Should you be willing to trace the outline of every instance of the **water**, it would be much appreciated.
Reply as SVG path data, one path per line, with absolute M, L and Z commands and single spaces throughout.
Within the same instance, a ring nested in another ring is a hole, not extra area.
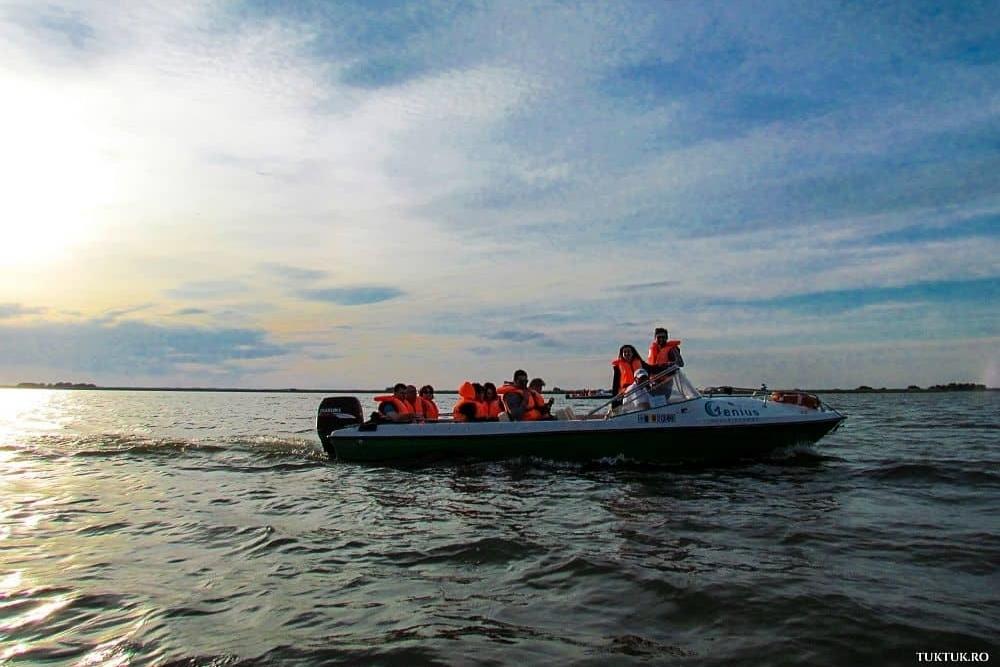
M 277 394 L 0 390 L 0 663 L 61 665 L 130 664 L 228 665 L 399 664 L 915 664 L 917 651 L 985 651 L 998 660 L 1000 532 L 1000 396 L 996 393 L 829 396 L 829 401 L 849 414 L 848 424 L 812 448 L 783 453 L 765 461 L 721 468 L 650 469 L 616 463 L 584 465 L 522 460 L 398 470 L 327 462 L 312 431 L 320 394 Z

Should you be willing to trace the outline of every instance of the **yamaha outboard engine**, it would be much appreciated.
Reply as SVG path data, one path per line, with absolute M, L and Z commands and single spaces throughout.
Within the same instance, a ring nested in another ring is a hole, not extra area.
M 335 458 L 336 454 L 332 440 L 328 437 L 332 432 L 349 426 L 361 424 L 363 420 L 362 406 L 357 398 L 353 396 L 335 396 L 324 398 L 319 407 L 317 419 L 317 431 L 324 448 L 330 458 Z

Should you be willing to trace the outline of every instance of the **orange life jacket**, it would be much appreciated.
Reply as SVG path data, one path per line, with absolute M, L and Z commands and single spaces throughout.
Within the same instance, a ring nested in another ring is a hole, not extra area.
M 667 340 L 667 343 L 662 347 L 654 340 L 650 346 L 647 359 L 647 363 L 654 365 L 662 365 L 670 363 L 669 355 L 672 350 L 680 347 L 681 340 Z
M 423 402 L 424 415 L 427 420 L 435 420 L 439 419 L 439 410 L 436 404 L 433 400 L 421 397 L 417 397 Z
M 516 385 L 506 383 L 497 389 L 498 394 L 503 395 L 511 393 L 519 393 L 522 398 L 522 404 L 524 408 L 521 419 L 524 421 L 531 421 L 540 420 L 544 416 L 539 407 L 544 404 L 544 401 L 538 402 L 540 395 L 536 401 L 536 393 L 529 389 L 519 389 Z
M 634 382 L 634 372 L 643 366 L 641 360 L 633 357 L 630 365 L 621 358 L 617 358 L 611 362 L 611 365 L 619 369 L 620 380 L 618 388 L 619 392 L 626 387 Z
M 524 419 L 527 420 L 539 420 L 545 417 L 545 413 L 543 409 L 547 403 L 541 393 L 533 390 L 529 390 L 532 402 L 532 407 L 526 411 Z
M 496 420 L 502 410 L 501 403 L 499 398 L 492 400 L 485 400 L 482 402 L 486 419 Z
M 421 420 L 425 418 L 425 405 L 421 397 L 417 396 L 414 402 L 405 401 L 415 416 Z
M 393 405 L 398 414 L 414 414 L 413 408 L 404 400 L 396 398 L 394 395 L 382 395 L 374 397 L 374 400 L 380 405 L 387 402 Z
M 468 421 L 467 417 L 461 412 L 461 407 L 467 404 L 473 404 L 475 407 L 475 415 L 477 419 L 481 419 L 483 414 L 483 407 L 481 402 L 476 400 L 475 395 L 475 390 L 471 382 L 465 381 L 459 388 L 459 400 L 455 405 L 452 412 L 454 421 Z

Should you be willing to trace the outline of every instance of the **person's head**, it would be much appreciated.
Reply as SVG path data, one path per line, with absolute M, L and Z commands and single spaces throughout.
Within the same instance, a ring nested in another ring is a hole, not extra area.
M 635 371 L 633 378 L 636 384 L 642 383 L 648 381 L 649 377 L 648 373 L 644 368 L 640 368 Z
M 492 401 L 497 399 L 497 392 L 495 384 L 491 382 L 487 382 L 483 384 L 483 393 L 484 399 Z
M 533 378 L 529 383 L 529 388 L 539 393 L 543 391 L 543 387 L 545 386 L 545 382 L 540 378 Z
M 477 400 L 482 400 L 484 395 L 484 386 L 477 382 L 472 384 L 475 392 L 475 396 Z
M 627 362 L 630 362 L 634 359 L 638 359 L 639 355 L 637 351 L 633 346 L 629 345 L 622 345 L 619 352 L 619 357 Z
M 662 345 L 666 343 L 669 337 L 668 330 L 662 327 L 655 328 L 654 336 L 657 342 Z
M 427 399 L 434 399 L 434 388 L 430 385 L 425 385 L 420 388 L 419 393 L 420 396 Z
M 517 386 L 522 388 L 527 387 L 528 381 L 528 375 L 526 371 L 522 369 L 519 369 L 514 372 L 513 377 L 513 384 Z
M 417 394 L 417 388 L 413 385 L 407 385 L 405 388 L 405 396 L 406 400 L 412 402 L 416 400 Z
M 398 397 L 402 397 L 405 393 L 407 385 L 404 383 L 399 382 L 394 385 L 393 390 L 393 394 Z

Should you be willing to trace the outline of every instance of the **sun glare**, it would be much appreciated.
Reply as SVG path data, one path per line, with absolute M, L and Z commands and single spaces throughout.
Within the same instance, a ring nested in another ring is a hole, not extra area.
M 0 140 L 4 153 L 0 166 L 0 181 L 4 187 L 4 195 L 0 199 L 0 266 L 7 267 L 31 264 L 46 264 L 60 259 L 76 244 L 93 234 L 101 220 L 102 208 L 113 202 L 117 187 L 114 176 L 114 161 L 95 126 L 79 108 L 71 103 L 73 96 L 70 92 L 55 93 L 52 89 L 8 79 L 0 79 L 0 93 L 5 101 L 0 107 Z
M 27 432 L 49 431 L 59 427 L 57 413 L 53 409 L 53 404 L 57 396 L 57 392 L 41 389 L 0 389 L 0 444 L 10 444 L 5 441 L 14 439 Z

